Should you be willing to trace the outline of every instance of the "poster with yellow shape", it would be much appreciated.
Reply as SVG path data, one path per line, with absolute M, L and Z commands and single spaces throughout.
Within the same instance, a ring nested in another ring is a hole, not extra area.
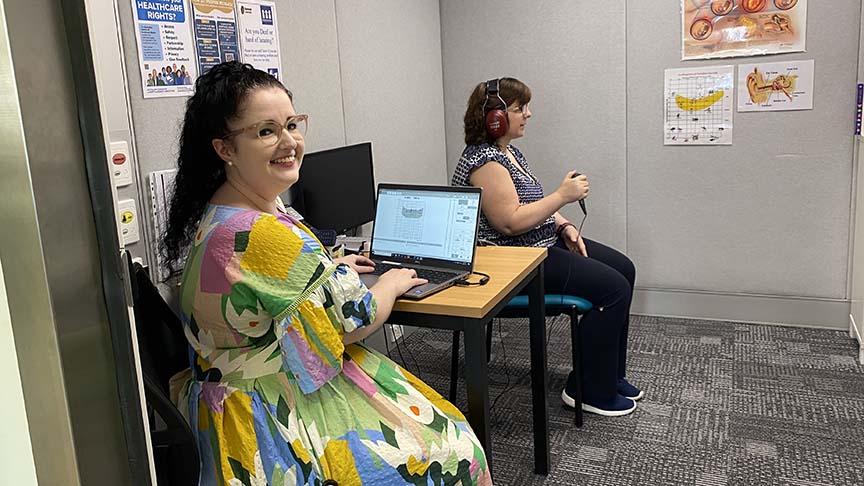
M 664 145 L 728 145 L 732 144 L 733 114 L 734 66 L 707 66 L 696 68 L 667 69 L 665 73 L 664 94 L 665 99 L 664 116 Z

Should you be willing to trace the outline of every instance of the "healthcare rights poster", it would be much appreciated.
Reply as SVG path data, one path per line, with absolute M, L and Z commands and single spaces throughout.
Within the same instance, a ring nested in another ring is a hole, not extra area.
M 194 19 L 193 25 L 199 72 L 206 73 L 209 69 L 223 61 L 240 60 L 234 0 L 191 0 Z
M 197 71 L 188 10 L 184 0 L 132 0 L 139 59 L 139 72 L 142 82 L 144 98 L 191 96 L 193 92 Z
M 275 2 L 264 0 L 238 0 L 237 6 L 242 62 L 248 63 L 259 69 L 269 73 L 281 81 L 281 58 L 279 44 Z

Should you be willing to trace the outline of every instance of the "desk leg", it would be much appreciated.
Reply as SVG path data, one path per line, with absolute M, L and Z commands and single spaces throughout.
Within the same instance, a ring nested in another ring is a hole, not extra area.
M 461 331 L 455 330 L 453 333 L 453 342 L 451 354 L 451 374 L 449 396 L 449 400 L 451 403 L 455 403 L 457 397 L 459 376 L 458 371 L 460 334 Z
M 549 451 L 548 420 L 548 410 L 546 401 L 547 389 L 547 374 L 546 331 L 543 274 L 543 265 L 538 267 L 537 274 L 528 285 L 529 305 L 531 368 L 533 406 L 535 469 L 535 474 L 548 475 L 550 458 Z
M 492 464 L 492 446 L 490 438 L 489 410 L 490 404 L 488 382 L 488 367 L 486 359 L 485 340 L 485 328 L 483 320 L 466 320 L 464 328 L 465 370 L 465 378 L 467 390 L 468 410 L 469 423 L 484 449 L 490 469 Z

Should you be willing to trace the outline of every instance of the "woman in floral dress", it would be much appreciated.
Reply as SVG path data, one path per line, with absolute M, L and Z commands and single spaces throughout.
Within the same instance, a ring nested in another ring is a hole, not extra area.
M 196 94 L 188 101 L 181 139 L 175 188 L 162 250 L 173 272 L 185 256 L 180 297 L 181 316 L 192 351 L 192 376 L 181 388 L 178 403 L 197 436 L 202 462 L 201 485 L 491 485 L 485 454 L 462 414 L 428 386 L 384 356 L 359 342 L 383 325 L 397 297 L 409 288 L 425 282 L 410 270 L 389 271 L 371 288 L 366 288 L 357 275 L 372 270 L 372 261 L 356 256 L 333 260 L 304 226 L 280 210 L 278 196 L 297 181 L 303 154 L 306 116 L 295 113 L 292 94 L 275 78 L 244 63 L 231 62 L 218 65 L 196 80 Z

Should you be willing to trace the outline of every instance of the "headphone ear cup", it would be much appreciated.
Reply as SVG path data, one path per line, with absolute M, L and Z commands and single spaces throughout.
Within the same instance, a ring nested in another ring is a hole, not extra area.
M 485 128 L 490 137 L 497 139 L 506 134 L 509 128 L 507 112 L 500 109 L 494 109 L 487 112 L 485 118 Z

